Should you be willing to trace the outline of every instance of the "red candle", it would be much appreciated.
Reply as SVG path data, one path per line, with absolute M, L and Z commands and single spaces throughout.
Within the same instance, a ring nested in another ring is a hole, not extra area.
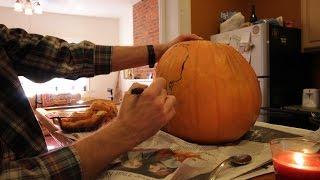
M 314 156 L 300 152 L 282 152 L 273 157 L 273 162 L 274 168 L 276 172 L 276 177 L 277 179 L 286 180 L 320 180 L 320 157 L 318 156 Z

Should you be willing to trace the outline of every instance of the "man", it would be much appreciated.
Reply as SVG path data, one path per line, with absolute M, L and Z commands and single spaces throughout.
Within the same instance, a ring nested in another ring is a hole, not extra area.
M 71 79 L 76 79 L 80 77 L 91 77 L 97 75 L 148 64 L 153 65 L 154 61 L 159 59 L 167 49 L 178 42 L 202 39 L 195 35 L 180 36 L 169 43 L 151 46 L 114 47 L 95 45 L 87 41 L 77 44 L 69 44 L 63 40 L 54 37 L 29 34 L 21 29 L 8 29 L 5 25 L 0 25 L 0 118 L 0 179 L 81 179 L 93 179 L 111 162 L 121 154 L 128 151 L 146 139 L 153 135 L 173 117 L 175 113 L 174 107 L 175 97 L 168 95 L 165 89 L 166 81 L 161 78 L 156 79 L 140 96 L 126 94 L 118 117 L 107 126 L 101 128 L 95 134 L 72 145 L 52 152 L 48 152 L 41 130 L 36 120 L 19 82 L 18 76 L 24 76 L 34 81 L 43 82 L 55 77 L 61 77 Z

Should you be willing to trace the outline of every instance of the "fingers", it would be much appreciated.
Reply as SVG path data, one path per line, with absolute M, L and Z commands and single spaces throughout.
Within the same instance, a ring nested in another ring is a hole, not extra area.
M 131 87 L 130 87 L 128 91 L 125 92 L 125 96 L 127 96 L 131 95 L 131 93 L 132 89 L 139 88 L 143 88 L 144 89 L 148 87 L 147 85 L 137 83 L 133 83 Z
M 152 102 L 159 107 L 160 104 L 162 111 L 164 114 L 166 121 L 170 120 L 175 114 L 174 106 L 176 102 L 176 98 L 175 97 L 171 95 L 167 95 L 166 86 L 166 80 L 163 78 L 156 78 L 150 86 L 148 87 L 144 85 L 136 83 L 133 84 L 130 89 L 129 92 L 134 88 L 145 88 L 145 89 L 141 95 L 140 95 L 142 99 L 138 99 L 131 95 L 132 98 L 128 98 L 126 99 L 132 99 L 132 102 L 136 102 L 141 101 L 145 102 L 146 101 Z M 149 98 L 147 99 L 144 98 Z
M 167 97 L 167 91 L 164 89 L 163 88 L 159 96 L 160 100 L 161 103 L 164 104 L 165 104 Z
M 169 41 L 168 47 L 170 47 L 178 43 L 185 41 L 199 40 L 203 40 L 203 38 L 195 34 L 183 34 L 185 35 L 181 35 L 176 38 L 170 42 Z
M 188 41 L 195 40 L 203 40 L 203 38 L 195 34 L 186 34 L 184 35 L 180 35 L 178 38 L 178 42 Z
M 137 83 L 133 83 L 131 87 L 129 89 L 129 93 L 132 89 L 137 88 L 144 88 L 144 89 L 148 87 L 148 86 L 143 84 Z
M 169 95 L 167 95 L 166 98 L 164 105 L 164 113 L 168 113 L 172 111 L 172 108 L 173 110 L 176 102 L 176 100 L 175 96 Z
M 203 40 L 203 38 L 195 34 L 192 34 L 191 37 L 192 39 L 199 40 Z
M 176 112 L 174 108 L 170 109 L 172 110 L 167 114 L 167 122 L 166 123 L 169 121 L 175 116 Z
M 199 40 L 203 40 L 203 38 L 195 34 L 185 34 L 187 35 L 182 35 L 182 39 L 181 37 L 182 41 Z
M 163 116 L 162 121 L 162 126 L 163 126 L 169 122 L 167 121 L 169 121 L 175 116 L 176 112 L 174 107 L 176 103 L 176 99 L 175 96 L 169 95 L 167 95 L 165 100 L 165 104 L 164 102 L 162 112 L 163 113 L 162 118 Z
M 155 97 L 161 94 L 162 90 L 165 89 L 166 89 L 166 80 L 163 78 L 156 78 L 151 85 L 147 88 L 146 88 L 142 94 L 142 95 L 147 96 Z
M 137 83 L 133 83 L 132 85 L 127 92 L 126 91 L 123 98 L 123 102 L 121 103 L 126 104 L 130 103 L 129 104 L 136 101 L 136 96 L 135 96 L 131 94 L 131 90 L 135 88 L 142 88 L 144 89 L 148 87 L 147 85 Z

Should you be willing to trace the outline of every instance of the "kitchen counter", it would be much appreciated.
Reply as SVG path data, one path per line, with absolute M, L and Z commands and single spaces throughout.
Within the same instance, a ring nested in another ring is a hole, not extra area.
M 319 128 L 320 122 L 320 118 L 319 116 L 320 114 L 317 109 L 311 108 L 303 108 L 300 106 L 285 106 L 287 107 L 277 108 L 270 108 L 262 109 L 269 113 L 268 114 L 268 122 L 272 124 L 276 124 L 286 126 L 294 127 L 311 130 L 316 130 Z

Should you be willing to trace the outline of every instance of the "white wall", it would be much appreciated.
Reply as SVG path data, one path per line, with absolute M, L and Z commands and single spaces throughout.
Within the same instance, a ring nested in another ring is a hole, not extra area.
M 181 34 L 184 34 L 191 33 L 191 0 L 159 0 L 160 26 L 160 42 L 167 42 L 171 40 Z
M 58 14 L 52 13 L 45 13 L 41 15 L 35 15 L 29 16 L 16 12 L 11 8 L 0 7 L 0 23 L 10 27 L 16 27 L 23 28 L 31 33 L 36 33 L 44 35 L 50 35 L 59 37 L 68 41 L 77 42 L 83 40 L 87 40 L 102 45 L 116 45 L 120 44 L 120 35 L 119 18 L 104 18 L 83 16 Z M 115 88 L 117 77 L 117 73 L 112 73 L 109 75 L 103 75 L 96 77 L 90 79 L 89 87 L 90 89 L 89 95 L 98 98 L 105 98 L 107 94 L 107 88 Z M 130 38 L 128 34 L 126 39 Z
M 126 5 L 126 13 L 123 13 L 121 17 L 120 18 L 119 27 L 120 25 L 120 45 L 133 45 L 133 7 L 132 5 L 128 5 L 127 7 Z
M 133 45 L 133 6 L 131 5 L 129 5 L 125 8 L 127 9 L 126 12 L 128 13 L 123 13 L 120 19 L 120 45 L 126 46 L 130 46 Z M 118 73 L 119 81 L 119 87 L 122 95 L 129 89 L 134 82 L 145 84 L 149 85 L 150 83 L 145 80 L 129 80 L 124 78 L 123 73 L 125 72 L 121 71 L 119 75 Z M 115 91 L 119 91 L 119 88 L 118 90 Z
M 114 45 L 119 44 L 119 19 L 115 18 L 109 18 L 91 17 L 85 16 L 69 15 L 50 13 L 45 13 L 41 15 L 35 15 L 29 16 L 14 11 L 10 8 L 0 7 L 0 22 L 10 27 L 20 27 L 26 30 L 31 33 L 37 33 L 45 35 L 51 35 L 70 40 L 76 40 L 74 41 L 84 40 L 88 40 L 98 44 L 107 45 Z

